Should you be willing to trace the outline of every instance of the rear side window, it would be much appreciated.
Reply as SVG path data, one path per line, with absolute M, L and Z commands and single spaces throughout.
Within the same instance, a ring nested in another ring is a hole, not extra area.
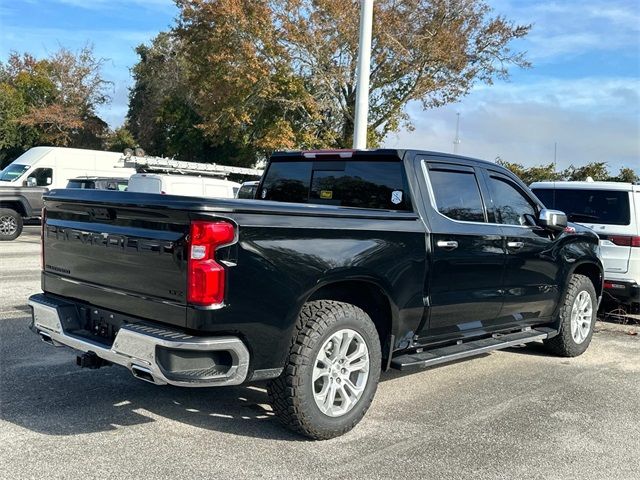
M 437 210 L 444 215 L 455 220 L 477 222 L 485 222 L 484 210 L 481 195 L 475 174 L 473 172 L 431 169 L 429 171 L 430 182 L 433 189 Z
M 553 189 L 543 189 L 539 188 L 533 190 L 536 195 L 546 207 L 563 211 L 567 214 L 569 220 L 575 222 L 617 225 L 630 225 L 629 193 L 624 191 Z
M 271 164 L 267 173 L 258 197 L 262 199 L 304 203 L 309 203 L 375 209 L 400 210 L 411 210 L 411 205 L 403 165 L 400 161 L 341 161 L 289 162 L 278 161 Z

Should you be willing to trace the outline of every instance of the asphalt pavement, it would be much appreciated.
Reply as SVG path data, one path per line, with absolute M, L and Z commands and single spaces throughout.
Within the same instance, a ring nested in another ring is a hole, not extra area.
M 0 242 L 0 478 L 74 479 L 255 478 L 327 479 L 358 478 L 507 479 L 640 479 L 640 337 L 638 328 L 600 324 L 589 349 L 582 357 L 567 359 L 547 355 L 541 345 L 511 349 L 409 375 L 385 373 L 370 411 L 358 427 L 340 438 L 321 442 L 308 441 L 283 429 L 273 417 L 263 385 L 205 389 L 185 389 L 156 386 L 134 379 L 126 369 L 114 366 L 97 370 L 78 369 L 72 350 L 47 346 L 29 331 L 28 295 L 39 291 L 39 227 L 30 225 L 16 242 Z

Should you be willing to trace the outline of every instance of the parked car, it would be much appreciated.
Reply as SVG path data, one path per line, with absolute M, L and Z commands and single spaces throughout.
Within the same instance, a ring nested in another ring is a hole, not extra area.
M 139 173 L 130 177 L 129 182 L 128 191 L 133 192 L 166 194 L 171 195 L 194 196 L 200 196 L 220 198 L 234 198 L 241 186 L 239 183 L 233 182 L 215 177 L 167 174 L 143 173 Z
M 78 177 L 70 180 L 65 188 L 95 189 L 102 190 L 109 190 L 126 191 L 128 184 L 128 178 L 108 177 Z
M 605 273 L 604 291 L 615 301 L 628 305 L 637 311 L 640 301 L 640 186 L 628 183 L 591 181 L 579 182 L 537 182 L 531 185 L 532 190 L 544 204 L 550 208 L 557 208 L 567 212 L 569 220 L 588 227 L 596 232 L 599 237 Z
M 43 206 L 42 193 L 49 189 L 66 187 L 69 179 L 81 176 L 113 176 L 116 171 L 119 176 L 130 176 L 136 172 L 132 168 L 119 168 L 114 170 L 118 165 L 122 155 L 118 153 L 57 147 L 33 147 L 0 171 L 0 241 L 13 240 L 21 234 L 25 218 L 39 217 Z
M 246 181 L 248 182 L 243 182 L 240 188 L 237 193 L 237 198 L 244 199 L 254 199 L 256 194 L 257 189 L 260 182 L 258 181 Z
M 604 275 L 596 235 L 589 229 L 568 222 L 564 213 L 545 209 L 525 185 L 508 170 L 488 162 L 439 153 L 405 150 L 289 152 L 272 155 L 254 201 L 60 189 L 46 194 L 46 221 L 43 227 L 43 294 L 32 295 L 33 329 L 44 341 L 78 350 L 78 365 L 95 368 L 112 362 L 126 367 L 138 378 L 152 383 L 194 387 L 232 385 L 267 380 L 272 407 L 287 427 L 315 439 L 331 438 L 349 431 L 361 420 L 374 398 L 381 369 L 415 370 L 533 341 L 544 341 L 550 352 L 567 357 L 581 355 L 590 343 Z

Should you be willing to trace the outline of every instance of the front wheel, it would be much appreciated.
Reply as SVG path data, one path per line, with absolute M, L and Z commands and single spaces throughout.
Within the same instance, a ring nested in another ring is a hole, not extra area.
M 269 384 L 268 390 L 272 406 L 279 418 L 288 428 L 314 439 L 327 439 L 341 435 L 352 429 L 363 417 L 371 404 L 377 388 L 381 367 L 381 354 L 380 341 L 374 324 L 366 313 L 353 305 L 339 302 L 322 300 L 307 303 L 302 309 L 283 374 Z
M 580 355 L 587 349 L 590 344 L 596 319 L 597 307 L 597 298 L 594 286 L 588 277 L 578 274 L 573 274 L 570 278 L 564 301 L 559 310 L 559 321 L 560 333 L 556 336 L 544 342 L 550 351 L 560 356 L 573 357 Z
M 10 241 L 15 239 L 22 233 L 23 225 L 23 220 L 20 214 L 14 210 L 5 208 L 1 208 L 0 211 L 0 241 Z

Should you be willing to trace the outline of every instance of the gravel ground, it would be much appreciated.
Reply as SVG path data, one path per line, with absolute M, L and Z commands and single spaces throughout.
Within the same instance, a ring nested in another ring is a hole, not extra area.
M 261 478 L 443 478 L 640 479 L 640 328 L 600 324 L 588 352 L 576 359 L 564 359 L 546 355 L 540 344 L 504 351 L 410 375 L 384 374 L 375 401 L 363 422 L 350 434 L 325 442 L 308 442 L 281 428 L 271 413 L 262 385 L 194 390 L 154 386 L 134 379 L 127 370 L 115 366 L 94 371 L 76 368 L 72 351 L 43 344 L 28 329 L 27 296 L 39 290 L 39 227 L 29 226 L 19 240 L 0 244 L 0 478 L 14 479 L 29 478 Z

